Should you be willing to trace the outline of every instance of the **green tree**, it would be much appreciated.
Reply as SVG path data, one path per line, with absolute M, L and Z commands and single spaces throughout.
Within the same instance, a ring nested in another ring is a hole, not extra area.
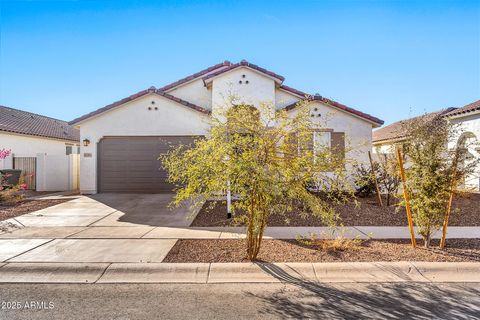
M 231 192 L 239 199 L 232 204 L 232 210 L 245 212 L 247 255 L 248 259 L 255 260 L 259 252 L 268 217 L 272 214 L 284 214 L 299 208 L 303 209 L 302 214 L 311 214 L 318 217 L 328 226 L 335 226 L 338 217 L 329 203 L 309 190 L 314 186 L 316 191 L 327 191 L 334 181 L 337 187 L 339 180 L 345 178 L 345 160 L 341 152 L 336 152 L 336 146 L 313 145 L 313 131 L 322 129 L 313 123 L 307 107 L 299 106 L 295 116 L 291 116 L 285 111 L 272 112 L 273 108 L 269 105 L 264 105 L 257 109 L 251 106 L 241 105 L 229 105 L 226 112 L 219 112 L 213 117 L 210 131 L 206 139 L 197 139 L 191 147 L 179 146 L 160 158 L 169 173 L 169 180 L 179 186 L 173 204 L 178 205 L 185 201 L 193 201 L 194 205 L 200 205 L 206 200 L 226 193 L 229 184 Z
M 462 177 L 472 173 L 477 163 L 472 161 L 460 167 L 459 163 L 464 163 L 465 153 L 463 147 L 457 145 L 452 148 L 448 147 L 451 138 L 459 135 L 459 128 L 451 123 L 445 118 L 441 116 L 435 116 L 429 117 L 425 116 L 414 119 L 404 124 L 405 130 L 409 134 L 404 146 L 404 152 L 407 157 L 406 179 L 407 189 L 410 195 L 413 219 L 419 233 L 423 238 L 425 247 L 429 247 L 432 235 L 441 226 L 447 212 L 447 207 L 452 189 L 452 181 L 461 181 Z

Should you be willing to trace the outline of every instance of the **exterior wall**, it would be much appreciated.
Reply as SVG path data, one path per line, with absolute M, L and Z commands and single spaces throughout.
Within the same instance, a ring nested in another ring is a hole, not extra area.
M 212 94 L 211 90 L 208 90 L 201 78 L 181 86 L 166 92 L 175 96 L 190 102 L 202 107 L 208 110 L 212 110 Z
M 78 190 L 78 169 L 79 155 L 77 154 L 63 155 L 52 155 L 38 154 L 36 158 L 36 165 L 37 169 L 36 176 L 36 191 L 57 191 Z
M 271 79 L 247 68 L 237 68 L 220 76 L 212 80 L 212 109 L 213 113 L 223 109 L 227 105 L 229 105 L 228 99 L 232 97 L 236 97 L 239 99 L 235 99 L 235 103 L 252 105 L 260 109 L 262 105 L 270 105 L 273 109 L 269 112 L 273 112 L 275 100 L 275 82 Z M 242 80 L 242 84 L 238 83 Z M 245 84 L 247 80 L 249 83 Z
M 50 155 L 66 155 L 66 143 L 74 143 L 68 141 L 52 139 L 30 136 L 7 133 L 0 133 L 0 148 L 10 149 L 15 156 L 28 157 L 35 157 L 37 153 L 42 153 Z
M 72 158 L 79 155 L 66 156 L 66 145 L 69 144 L 79 145 L 69 141 L 6 133 L 0 133 L 0 148 L 10 149 L 14 157 L 36 157 L 36 170 L 35 174 L 36 186 L 36 191 L 64 191 L 77 189 L 74 183 L 70 183 L 71 179 L 78 175 L 78 166 L 73 168 L 70 164 Z M 0 169 L 9 169 L 13 168 L 13 156 L 0 161 Z
M 346 158 L 353 160 L 358 163 L 365 164 L 369 164 L 368 153 L 372 148 L 372 124 L 369 123 L 345 112 L 336 109 L 323 103 L 316 101 L 309 103 L 311 113 L 315 115 L 314 120 L 316 122 L 322 127 L 332 129 L 336 132 L 345 132 L 345 140 Z M 293 116 L 299 111 L 297 109 L 293 109 L 290 114 Z M 317 111 L 313 110 L 317 107 Z M 317 117 L 319 113 L 321 117 Z
M 277 110 L 285 107 L 293 103 L 300 101 L 301 99 L 296 96 L 285 91 L 280 89 L 276 89 L 275 94 L 275 106 Z
M 460 126 L 460 131 L 464 133 L 468 132 L 474 134 L 476 138 L 476 146 L 470 146 L 469 151 L 476 159 L 480 159 L 480 112 L 475 114 L 451 119 L 451 122 Z M 480 192 L 480 165 L 477 166 L 476 172 L 465 179 L 465 186 L 468 188 L 472 188 Z M 458 141 L 458 137 L 452 137 L 450 144 L 450 147 L 454 146 Z
M 389 143 L 384 143 L 382 144 L 374 144 L 372 149 L 372 153 L 375 154 L 384 154 L 393 153 L 395 152 L 394 145 L 395 144 Z
M 128 103 L 120 107 L 90 119 L 84 123 L 80 124 L 81 137 L 80 141 L 87 139 L 91 141 L 88 147 L 81 146 L 80 183 L 80 189 L 82 193 L 96 193 L 97 189 L 97 145 L 101 138 L 105 136 L 152 136 L 169 135 L 173 136 L 178 135 L 206 135 L 209 127 L 208 116 L 192 109 L 155 94 L 150 94 Z M 156 106 L 159 110 L 153 110 Z M 152 110 L 147 110 L 150 106 Z

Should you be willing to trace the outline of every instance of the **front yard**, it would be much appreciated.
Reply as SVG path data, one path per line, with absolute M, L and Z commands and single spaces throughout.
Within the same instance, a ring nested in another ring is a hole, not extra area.
M 343 250 L 335 250 L 334 240 L 318 240 L 308 244 L 302 241 L 294 240 L 276 240 L 264 239 L 262 243 L 262 247 L 258 257 L 258 261 L 275 262 L 359 262 L 382 261 L 419 261 L 442 262 L 459 262 L 463 261 L 480 262 L 480 239 L 448 239 L 447 248 L 442 251 L 435 247 L 428 249 L 421 247 L 412 250 L 409 240 L 366 240 Z M 245 251 L 246 245 L 244 239 L 222 240 L 184 240 L 178 241 L 165 258 L 163 262 L 183 262 L 187 263 L 200 262 L 210 263 L 219 262 L 247 262 Z M 432 245 L 437 245 L 439 241 L 433 241 Z
M 400 206 L 397 211 L 397 206 L 385 206 L 381 207 L 377 205 L 376 198 L 373 196 L 366 198 L 356 198 L 357 204 L 353 201 L 349 202 L 344 205 L 336 205 L 335 207 L 340 216 L 342 223 L 346 226 L 404 226 L 408 225 L 405 209 Z M 476 193 L 470 193 L 454 199 L 452 212 L 449 225 L 452 226 L 480 226 L 480 215 L 479 211 L 480 199 L 480 194 Z M 199 227 L 222 226 L 232 226 L 232 220 L 228 220 L 226 214 L 227 210 L 225 201 L 215 203 L 207 201 L 198 214 L 192 224 L 192 226 Z M 297 212 L 291 212 L 284 216 L 278 215 L 273 215 L 268 218 L 268 226 L 323 226 L 321 219 L 308 215 L 304 218 Z
M 18 216 L 39 210 L 62 203 L 72 199 L 46 199 L 44 200 L 23 200 L 17 203 L 9 205 L 0 205 L 0 221 L 6 220 Z

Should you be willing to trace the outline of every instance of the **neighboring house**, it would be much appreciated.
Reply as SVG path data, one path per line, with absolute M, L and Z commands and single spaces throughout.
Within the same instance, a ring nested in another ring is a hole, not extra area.
M 468 159 L 478 159 L 480 156 L 480 100 L 460 108 L 448 108 L 437 112 L 429 113 L 419 117 L 430 118 L 440 115 L 448 118 L 453 123 L 459 125 L 460 136 L 450 137 L 450 149 L 459 144 L 464 145 L 468 147 Z M 396 122 L 382 128 L 378 129 L 373 132 L 373 153 L 378 154 L 382 154 L 394 152 L 394 146 L 405 141 L 408 135 L 404 130 L 404 123 L 417 118 L 417 117 Z M 465 187 L 476 190 L 480 190 L 480 165 L 476 173 L 466 178 L 464 182 Z
M 73 162 L 78 161 L 70 154 L 76 154 L 78 159 L 79 147 L 79 131 L 64 121 L 4 106 L 0 106 L 0 149 L 7 149 L 11 151 L 12 155 L 6 159 L 0 161 L 0 169 L 21 169 L 25 177 L 28 187 L 40 191 L 61 191 L 75 189 L 78 179 L 78 174 L 70 171 L 78 171 L 78 165 Z
M 461 134 L 459 137 L 452 137 L 452 143 L 456 143 L 465 146 L 467 149 L 467 161 L 480 158 L 480 99 L 463 107 L 453 110 L 446 114 L 451 122 L 459 125 Z M 479 163 L 475 173 L 466 178 L 464 183 L 466 187 L 473 188 L 480 191 L 480 165 Z
M 431 119 L 439 115 L 446 114 L 456 108 L 448 108 L 438 111 L 429 113 L 419 116 L 411 118 L 398 121 L 384 127 L 377 129 L 373 131 L 373 137 L 372 141 L 373 149 L 373 153 L 378 154 L 392 153 L 395 151 L 394 148 L 396 144 L 400 144 L 405 141 L 408 135 L 405 131 L 405 127 L 407 126 L 409 121 L 412 121 L 417 119 L 422 118 L 426 120 Z
M 81 151 L 80 189 L 82 193 L 111 192 L 171 192 L 172 186 L 167 183 L 167 173 L 162 169 L 158 159 L 159 154 L 166 151 L 172 145 L 191 142 L 196 136 L 206 135 L 210 126 L 209 121 L 211 114 L 227 105 L 226 99 L 235 96 L 237 104 L 246 104 L 258 107 L 262 104 L 268 104 L 277 110 L 284 109 L 294 115 L 297 111 L 296 104 L 308 95 L 303 92 L 284 85 L 284 77 L 243 60 L 234 64 L 226 61 L 158 89 L 154 87 L 147 89 L 73 120 L 69 123 L 80 129 Z M 371 150 L 372 128 L 381 126 L 384 122 L 377 118 L 318 95 L 310 97 L 309 107 L 313 118 L 318 122 L 326 121 L 326 130 L 315 133 L 315 139 L 324 143 L 347 146 L 347 156 L 363 162 L 368 161 L 367 151 Z

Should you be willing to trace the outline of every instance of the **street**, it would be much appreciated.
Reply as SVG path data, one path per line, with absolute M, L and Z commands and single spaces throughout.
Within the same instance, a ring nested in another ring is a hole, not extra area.
M 255 319 L 436 319 L 480 319 L 480 283 L 436 283 L 365 283 L 321 284 L 310 282 L 303 283 L 257 284 L 0 284 L 1 307 L 0 319 Z

